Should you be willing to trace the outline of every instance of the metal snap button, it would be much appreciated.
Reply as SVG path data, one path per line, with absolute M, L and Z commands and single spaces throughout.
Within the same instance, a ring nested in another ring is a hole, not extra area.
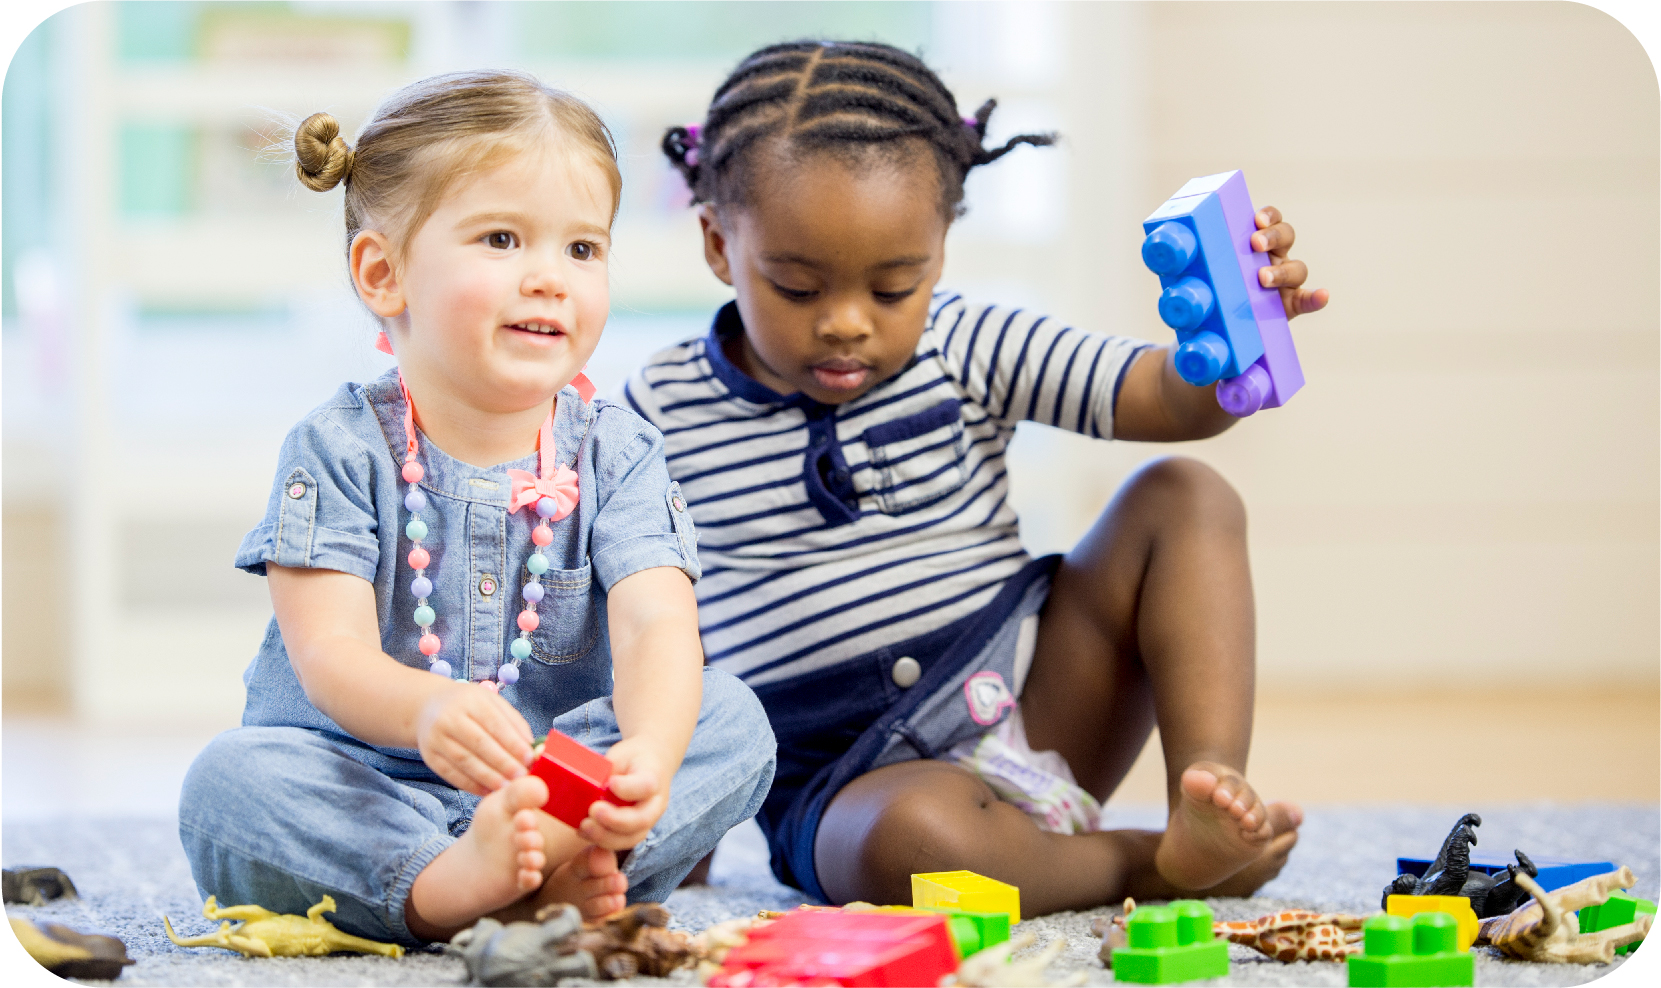
M 894 683 L 902 688 L 909 688 L 917 682 L 921 674 L 920 663 L 912 657 L 906 656 L 897 660 L 892 667 L 891 674 Z
M 292 499 L 300 499 L 304 497 L 306 493 L 306 485 L 302 482 L 297 481 L 288 488 L 287 494 Z
M 671 503 L 675 511 L 680 512 L 684 512 L 686 508 L 685 500 L 678 494 L 672 497 Z
M 481 596 L 490 597 L 497 591 L 497 582 L 493 575 L 486 574 L 481 577 L 478 587 Z

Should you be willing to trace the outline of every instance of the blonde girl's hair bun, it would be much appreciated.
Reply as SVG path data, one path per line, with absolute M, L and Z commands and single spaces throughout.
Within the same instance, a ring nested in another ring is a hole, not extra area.
M 307 117 L 296 130 L 294 138 L 294 149 L 296 157 L 296 173 L 302 184 L 314 191 L 323 192 L 350 178 L 355 156 L 353 151 L 341 136 L 338 122 L 330 114 L 319 112 Z

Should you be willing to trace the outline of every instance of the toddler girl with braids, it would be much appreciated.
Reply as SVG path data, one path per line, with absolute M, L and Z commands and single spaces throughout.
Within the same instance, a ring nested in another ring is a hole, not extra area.
M 180 834 L 202 894 L 297 915 L 330 894 L 337 926 L 364 937 L 409 943 L 446 938 L 485 915 L 528 918 L 543 903 L 572 902 L 593 918 L 633 900 L 662 900 L 731 826 L 753 815 L 771 780 L 774 744 L 754 695 L 731 675 L 703 667 L 692 584 L 699 576 L 693 528 L 665 468 L 660 434 L 625 407 L 595 400 L 580 373 L 607 320 L 609 235 L 621 185 L 610 133 L 587 105 L 522 75 L 467 73 L 429 78 L 391 96 L 350 149 L 326 113 L 306 119 L 294 137 L 300 181 L 319 192 L 344 182 L 348 270 L 398 366 L 368 384 L 346 384 L 287 434 L 264 520 L 243 539 L 235 565 L 268 578 L 275 616 L 249 669 L 243 726 L 218 736 L 191 766 L 181 797 Z M 605 753 L 616 769 L 609 790 L 632 807 L 596 801 L 576 831 L 542 812 L 549 788 L 527 770 L 535 739 L 551 727 Z
M 1025 911 L 1037 914 L 1135 898 L 1249 894 L 1278 872 L 1296 838 L 1300 809 L 1262 800 L 1244 778 L 1253 711 L 1254 623 L 1242 502 L 1218 474 L 1192 459 L 1157 460 L 1128 479 L 1091 530 L 1067 556 L 1032 559 L 1021 548 L 1003 458 L 1018 421 L 1036 421 L 1103 439 L 1177 441 L 1212 436 L 1234 425 L 1210 389 L 1187 386 L 1172 367 L 1172 348 L 1065 327 L 1041 315 L 936 291 L 949 224 L 960 213 L 966 172 L 1050 135 L 1022 135 L 995 149 L 982 147 L 993 100 L 966 119 L 938 77 L 914 56 L 881 44 L 802 41 L 757 50 L 717 90 L 702 124 L 669 129 L 662 146 L 695 194 L 708 266 L 736 292 L 706 335 L 659 353 L 625 385 L 627 402 L 664 433 L 669 473 L 682 484 L 700 531 L 699 615 L 706 659 L 754 687 L 779 741 L 777 779 L 760 813 L 777 876 L 826 901 L 908 902 L 910 874 L 964 868 L 1020 886 Z M 1099 805 L 1124 778 L 1156 723 L 1164 751 L 1170 816 L 1163 832 L 1097 829 Z M 1288 316 L 1321 308 L 1327 294 L 1303 290 L 1305 265 L 1285 258 L 1294 231 L 1269 208 L 1258 213 L 1255 246 L 1273 255 L 1260 280 L 1281 290 Z

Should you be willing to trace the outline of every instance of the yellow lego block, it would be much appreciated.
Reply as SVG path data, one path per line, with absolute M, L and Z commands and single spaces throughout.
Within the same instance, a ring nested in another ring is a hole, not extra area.
M 965 870 L 946 872 L 915 874 L 911 875 L 913 907 L 943 907 L 971 912 L 1008 913 L 1011 927 L 1020 922 L 1019 888 Z
M 1409 918 L 1421 912 L 1444 912 L 1452 915 L 1457 922 L 1458 950 L 1468 952 L 1477 937 L 1479 922 L 1466 896 L 1420 896 L 1396 894 L 1388 897 L 1386 910 L 1387 914 Z

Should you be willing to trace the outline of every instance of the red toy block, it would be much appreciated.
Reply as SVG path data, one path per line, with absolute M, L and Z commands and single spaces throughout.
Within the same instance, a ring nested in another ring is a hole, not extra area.
M 798 912 L 751 931 L 749 942 L 729 950 L 722 970 L 710 978 L 708 985 L 741 988 L 769 985 L 834 985 L 879 988 L 938 984 L 941 977 L 957 970 L 957 961 L 944 916 L 937 914 Z
M 611 793 L 607 787 L 614 768 L 608 759 L 558 731 L 550 730 L 541 754 L 529 768 L 530 773 L 544 779 L 551 796 L 541 809 L 575 829 L 587 815 L 593 803 L 602 800 L 618 806 L 633 806 L 634 802 L 622 800 Z

